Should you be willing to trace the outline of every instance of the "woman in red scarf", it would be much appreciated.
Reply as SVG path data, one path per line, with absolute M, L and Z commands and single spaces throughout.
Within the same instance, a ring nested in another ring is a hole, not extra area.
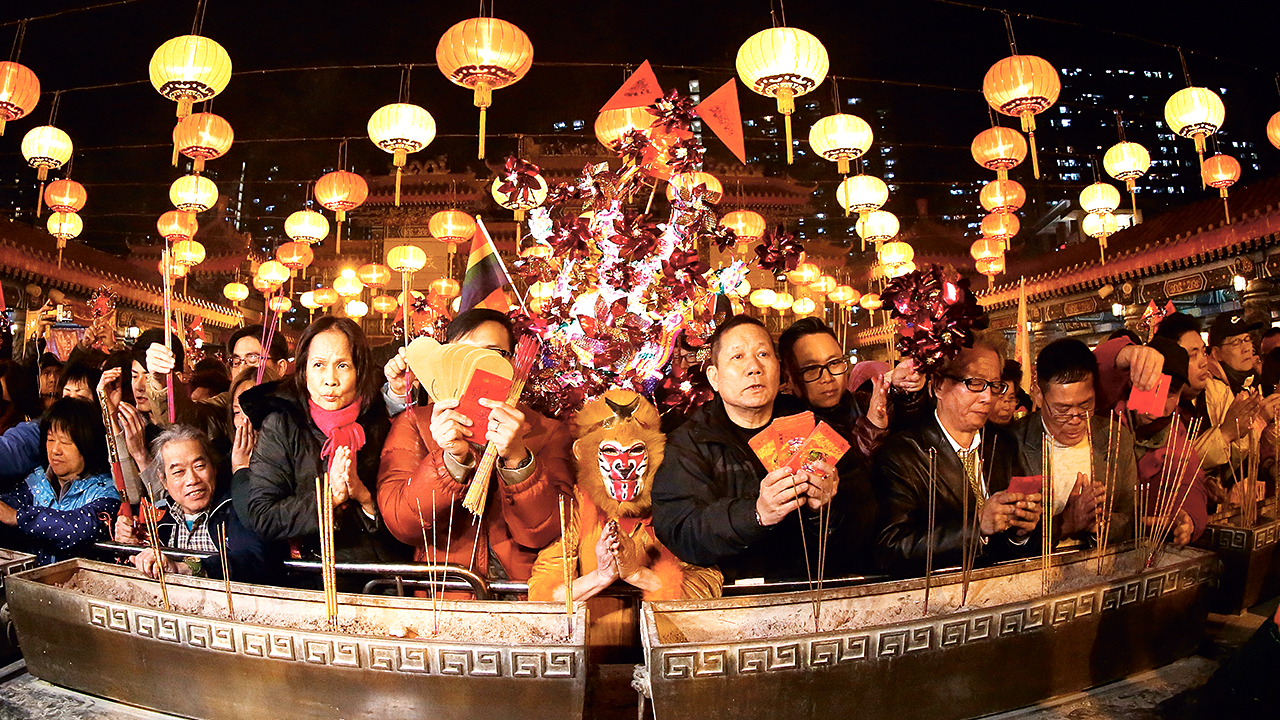
M 386 531 L 374 495 L 380 453 L 391 424 L 375 383 L 375 368 L 365 336 L 358 325 L 349 319 L 325 316 L 308 327 L 299 339 L 294 376 L 247 390 L 240 397 L 241 408 L 259 432 L 250 464 L 245 500 L 248 525 L 265 541 L 288 543 L 294 557 L 318 557 L 318 523 L 315 490 L 316 478 L 328 471 L 333 490 L 336 560 L 356 562 L 398 561 L 408 559 L 412 553 Z

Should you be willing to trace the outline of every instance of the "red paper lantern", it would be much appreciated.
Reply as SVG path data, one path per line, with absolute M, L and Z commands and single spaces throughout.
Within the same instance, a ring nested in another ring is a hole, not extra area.
M 1019 132 L 1013 129 L 996 126 L 983 131 L 976 136 L 971 144 L 971 153 L 974 159 L 980 166 L 997 172 L 998 179 L 1004 180 L 1008 178 L 1008 170 L 1018 165 L 1025 159 L 1028 150 L 1026 141 Z
M 1013 212 L 1019 209 L 1025 204 L 1026 192 L 1022 185 L 1012 180 L 997 180 L 986 183 L 981 191 L 979 198 L 981 206 L 989 213 L 1008 212 Z
M 220 116 L 210 113 L 194 113 L 178 121 L 173 132 L 173 140 L 176 150 L 183 155 L 194 160 L 193 172 L 197 174 L 204 171 L 205 161 L 223 156 L 230 148 L 234 140 L 234 132 L 230 124 Z
M 44 196 L 45 203 L 52 211 L 67 213 L 80 211 L 85 205 L 87 198 L 87 193 L 83 185 L 73 180 L 67 179 L 61 179 L 52 182 L 47 186 Z
M 20 119 L 30 113 L 38 102 L 40 94 L 40 83 L 35 73 L 25 66 L 15 62 L 0 62 L 0 137 L 4 134 L 5 124 L 9 121 Z
M 385 265 L 374 263 L 369 263 L 359 267 L 356 272 L 356 276 L 363 284 L 372 288 L 379 289 L 388 285 L 391 279 L 392 274 L 390 268 Z
M 184 240 L 190 240 L 198 230 L 198 223 L 195 213 L 175 210 L 171 210 L 162 214 L 157 222 L 157 229 L 160 235 L 170 242 L 178 242 Z
M 301 270 L 309 266 L 314 261 L 314 252 L 309 244 L 299 242 L 282 243 L 277 250 L 277 258 L 280 263 L 291 270 Z

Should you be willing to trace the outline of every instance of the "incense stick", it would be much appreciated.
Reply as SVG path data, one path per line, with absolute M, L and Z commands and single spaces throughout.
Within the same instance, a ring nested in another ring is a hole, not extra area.
M 925 582 L 924 615 L 928 616 L 933 566 L 933 559 L 936 534 L 936 517 L 937 483 L 936 464 L 937 452 L 936 448 L 929 447 L 929 493 L 927 507 L 927 529 Z
M 1053 487 L 1051 466 L 1052 450 L 1051 444 L 1054 440 L 1046 433 L 1042 433 L 1042 494 L 1041 505 L 1042 509 L 1041 522 L 1042 537 L 1041 550 L 1041 566 L 1042 591 L 1047 595 L 1049 590 L 1053 543 L 1052 532 L 1052 518 L 1054 507 L 1052 503 L 1052 491 Z
M 432 603 L 432 610 L 434 627 L 433 634 L 438 634 L 438 597 L 435 591 L 436 560 L 434 539 L 435 533 L 434 515 L 432 524 L 432 541 L 428 543 L 427 532 L 427 525 L 422 510 L 420 500 L 415 498 L 416 504 L 424 546 L 424 556 L 432 568 L 428 584 L 428 590 Z M 432 492 L 432 506 L 434 512 L 435 506 L 435 488 Z
M 157 573 L 157 578 L 160 588 L 163 606 L 166 611 L 172 610 L 167 590 L 165 559 L 159 537 L 157 510 L 153 501 L 143 502 L 141 509 L 147 528 L 148 542 L 156 561 Z
M 317 504 L 322 571 L 322 581 L 324 592 L 326 619 L 331 630 L 336 632 L 338 624 L 338 604 L 334 563 L 333 506 L 331 495 L 332 491 L 329 477 L 326 473 L 322 478 L 316 477 Z
M 476 467 L 464 498 L 463 506 L 478 517 L 483 514 L 487 500 L 489 481 L 497 459 L 497 446 L 493 443 L 486 443 L 484 452 Z M 520 399 L 538 350 L 538 342 L 532 335 L 525 335 L 519 340 L 513 360 L 513 379 L 506 401 L 506 405 L 515 406 Z
M 166 242 L 166 246 L 162 253 L 162 261 L 164 270 L 163 277 L 164 282 L 163 287 L 164 332 L 163 337 L 165 350 L 171 350 L 171 330 L 172 294 L 172 279 L 169 272 L 171 265 L 171 251 Z M 176 424 L 176 411 L 174 397 L 173 374 L 178 368 L 174 367 L 166 376 L 166 386 L 169 424 Z
M 228 550 L 228 546 L 226 534 L 226 524 L 218 526 L 218 539 L 221 550 L 221 555 L 220 559 L 227 602 L 228 618 L 234 622 L 235 618 L 229 565 Z

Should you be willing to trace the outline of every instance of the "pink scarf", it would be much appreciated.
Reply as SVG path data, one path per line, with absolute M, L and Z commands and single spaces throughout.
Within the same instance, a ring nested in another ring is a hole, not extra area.
M 327 410 L 322 408 L 313 401 L 308 400 L 311 418 L 326 436 L 326 440 L 322 448 L 322 459 L 330 459 L 338 446 L 346 446 L 351 450 L 353 467 L 355 462 L 354 455 L 362 448 L 366 441 L 365 431 L 357 422 L 360 411 L 359 399 L 338 410 Z

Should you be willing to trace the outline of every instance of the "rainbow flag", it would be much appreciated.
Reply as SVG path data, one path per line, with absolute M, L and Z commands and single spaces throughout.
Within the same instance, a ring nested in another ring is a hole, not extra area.
M 511 304 L 504 290 L 510 283 L 507 273 L 483 223 L 478 222 L 478 232 L 474 235 L 461 291 L 459 312 L 464 312 L 477 307 L 507 312 Z

